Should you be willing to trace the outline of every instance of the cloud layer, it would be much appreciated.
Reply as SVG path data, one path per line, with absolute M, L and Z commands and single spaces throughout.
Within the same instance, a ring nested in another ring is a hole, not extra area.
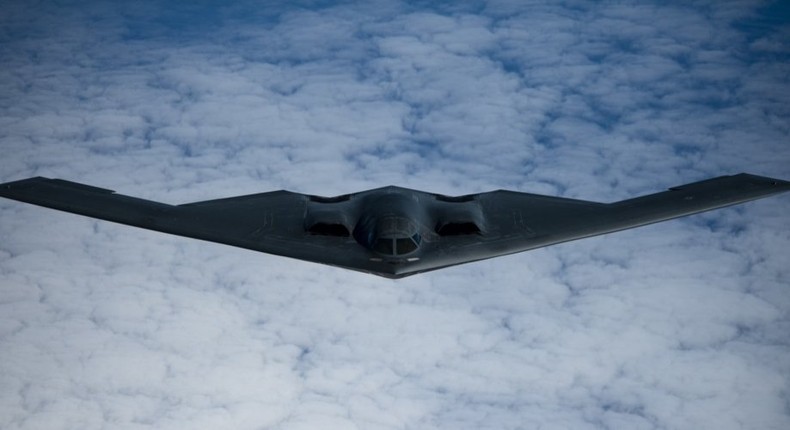
M 788 195 L 691 218 L 450 269 L 395 282 L 291 260 L 128 228 L 3 200 L 0 205 L 0 425 L 3 429 L 73 428 L 230 428 L 249 429 L 366 428 L 782 429 L 790 425 L 790 296 Z M 158 201 L 180 203 L 284 188 L 312 194 L 332 195 L 392 184 L 454 195 L 503 188 L 610 202 L 709 177 L 743 171 L 790 179 L 787 13 L 778 5 L 733 1 L 690 5 L 488 2 L 467 5 L 383 2 L 348 2 L 163 4 L 159 2 L 63 4 L 10 2 L 0 20 L 0 183 L 37 175 L 75 180 Z

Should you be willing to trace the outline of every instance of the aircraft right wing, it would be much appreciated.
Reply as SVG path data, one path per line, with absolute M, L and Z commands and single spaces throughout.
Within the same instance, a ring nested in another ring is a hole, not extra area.
M 790 190 L 790 182 L 748 174 L 729 175 L 671 188 L 666 191 L 613 203 L 602 203 L 501 190 L 469 196 L 479 202 L 485 221 L 485 229 L 479 234 L 446 238 L 442 238 L 437 252 L 409 269 L 418 272 L 534 249 L 564 242 L 632 228 L 745 202 Z

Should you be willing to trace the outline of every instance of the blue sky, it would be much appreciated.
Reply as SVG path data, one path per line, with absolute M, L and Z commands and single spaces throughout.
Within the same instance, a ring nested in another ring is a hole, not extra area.
M 3 200 L 0 205 L 0 427 L 10 429 L 70 428 L 407 429 L 583 429 L 788 428 L 790 424 L 790 221 L 790 196 L 784 196 L 634 230 L 392 281 L 302 262 L 139 230 Z M 449 194 L 463 194 L 503 188 L 599 201 L 619 200 L 718 175 L 747 172 L 790 180 L 789 23 L 786 7 L 764 2 L 491 2 L 173 2 L 41 2 L 8 1 L 0 21 L 0 183 L 37 175 L 68 179 L 172 204 L 280 189 L 332 196 L 390 184 Z

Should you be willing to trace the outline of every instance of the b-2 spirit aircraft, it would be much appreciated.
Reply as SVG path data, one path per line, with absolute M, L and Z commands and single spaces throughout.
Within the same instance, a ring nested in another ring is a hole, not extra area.
M 0 184 L 0 196 L 24 202 L 142 228 L 365 272 L 389 278 L 398 278 L 455 265 L 524 251 L 568 241 L 636 227 L 753 200 L 790 190 L 790 182 L 742 173 L 671 188 L 667 191 L 612 203 L 602 203 L 502 190 L 461 196 L 447 196 L 392 186 L 333 197 L 325 197 L 278 191 L 177 205 L 171 205 L 117 194 L 113 191 L 64 180 L 38 177 Z

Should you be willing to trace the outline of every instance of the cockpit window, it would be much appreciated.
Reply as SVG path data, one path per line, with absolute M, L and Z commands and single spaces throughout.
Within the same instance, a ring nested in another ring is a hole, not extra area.
M 377 239 L 373 246 L 373 250 L 378 253 L 385 255 L 397 255 L 408 254 L 416 251 L 421 240 L 420 234 L 416 234 L 411 237 L 403 238 L 397 238 L 383 237 Z
M 396 240 L 396 254 L 405 254 L 413 252 L 417 249 L 417 244 L 410 238 L 401 238 Z
M 393 240 L 390 238 L 378 238 L 373 246 L 374 251 L 386 255 L 393 255 Z

